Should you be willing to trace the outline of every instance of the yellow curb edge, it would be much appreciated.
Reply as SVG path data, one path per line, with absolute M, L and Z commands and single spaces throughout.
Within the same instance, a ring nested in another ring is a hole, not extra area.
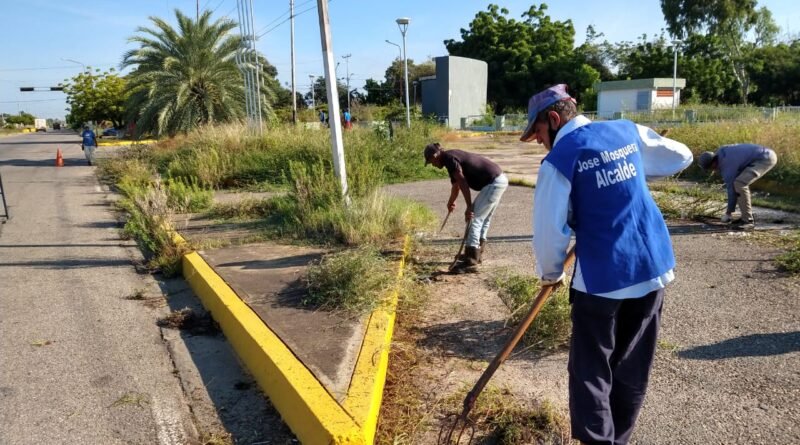
M 142 144 L 152 144 L 157 142 L 157 140 L 139 140 L 135 141 L 131 140 L 119 141 L 105 141 L 98 139 L 97 143 L 99 147 L 108 146 L 126 146 Z
M 377 309 L 370 315 L 360 353 L 355 368 L 347 396 L 343 406 L 350 413 L 362 427 L 365 443 L 372 444 L 375 437 L 388 367 L 389 355 L 394 329 L 398 296 L 398 291 L 394 289 L 383 306 Z M 402 278 L 410 245 L 410 238 L 407 234 L 404 240 L 402 255 L 398 265 L 397 279 Z
M 398 291 L 393 291 L 385 304 L 370 315 L 359 355 L 345 402 L 341 405 L 332 397 L 307 368 L 280 339 L 195 251 L 183 256 L 182 264 L 184 277 L 220 326 L 224 334 L 284 420 L 303 444 L 373 444 L 388 367 L 389 352 L 394 328 Z M 398 268 L 398 279 L 402 277 L 411 238 L 406 235 Z M 178 245 L 187 242 L 175 231 L 172 238 Z

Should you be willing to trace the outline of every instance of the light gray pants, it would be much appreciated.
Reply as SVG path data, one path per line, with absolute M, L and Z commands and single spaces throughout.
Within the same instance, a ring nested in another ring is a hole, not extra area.
M 749 185 L 765 174 L 775 166 L 777 162 L 777 157 L 774 151 L 769 150 L 766 158 L 755 161 L 746 167 L 736 178 L 734 182 L 734 189 L 738 196 L 737 201 L 741 214 L 742 221 L 747 222 L 753 222 L 751 195 Z
M 84 152 L 86 159 L 89 164 L 90 165 L 94 165 L 95 159 L 95 152 L 98 146 L 94 146 L 84 145 Z
M 500 174 L 492 183 L 485 186 L 479 193 L 473 202 L 473 210 L 474 216 L 470 225 L 469 234 L 466 243 L 467 246 L 478 247 L 481 239 L 486 239 L 493 214 L 498 205 L 503 194 L 508 186 L 508 180 L 505 174 Z

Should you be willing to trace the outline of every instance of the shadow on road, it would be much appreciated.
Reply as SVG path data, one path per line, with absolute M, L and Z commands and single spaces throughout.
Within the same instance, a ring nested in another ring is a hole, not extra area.
M 679 352 L 678 357 L 697 360 L 715 360 L 739 357 L 761 357 L 785 354 L 800 351 L 800 332 L 794 332 L 755 334 L 729 339 L 718 343 L 696 347 Z
M 243 269 L 278 269 L 292 267 L 304 266 L 315 260 L 319 259 L 323 255 L 316 253 L 312 254 L 299 255 L 283 258 L 279 258 L 268 260 L 245 261 L 224 263 L 216 265 L 217 268 L 224 267 L 240 267 Z
M 11 262 L 0 262 L 0 267 L 27 267 L 37 269 L 75 269 L 86 268 L 111 267 L 130 266 L 131 260 L 116 259 L 82 258 L 82 259 L 39 260 L 35 261 Z
M 165 338 L 170 343 L 176 365 L 183 372 L 192 372 L 193 367 L 197 373 L 193 376 L 183 375 L 181 380 L 186 394 L 190 399 L 202 434 L 212 432 L 216 423 L 230 434 L 231 443 L 267 443 L 279 445 L 297 444 L 296 440 L 251 375 L 244 370 L 237 356 L 224 335 L 214 330 L 205 335 L 193 335 L 190 331 L 161 328 Z M 170 309 L 174 311 L 189 307 L 201 315 L 206 311 L 183 278 L 161 278 L 157 280 Z M 211 407 L 201 401 L 208 399 Z M 181 349 L 186 353 L 178 353 L 176 349 Z
M 29 167 L 55 167 L 55 152 L 53 155 L 53 159 L 33 160 L 27 159 L 14 159 L 0 160 L 0 166 Z M 64 167 L 81 166 L 88 166 L 85 159 L 69 158 L 64 158 Z

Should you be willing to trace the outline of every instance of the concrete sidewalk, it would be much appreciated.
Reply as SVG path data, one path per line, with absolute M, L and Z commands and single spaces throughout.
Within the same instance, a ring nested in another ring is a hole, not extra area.
M 388 305 L 357 319 L 342 313 L 313 309 L 302 304 L 306 294 L 304 276 L 309 264 L 329 252 L 323 249 L 266 242 L 192 252 L 183 258 L 183 274 L 205 307 L 219 324 L 227 339 L 289 427 L 303 444 L 372 444 L 375 433 L 385 379 L 394 320 L 395 295 L 388 295 Z M 208 235 L 201 221 L 187 227 L 182 233 L 191 241 Z M 398 263 L 398 275 L 403 271 L 403 258 Z

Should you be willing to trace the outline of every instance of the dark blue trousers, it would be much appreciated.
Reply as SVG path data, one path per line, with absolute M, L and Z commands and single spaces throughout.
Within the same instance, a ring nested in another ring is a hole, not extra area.
M 664 289 L 652 292 L 641 298 L 616 300 L 596 296 L 571 289 L 570 298 L 572 305 L 572 336 L 568 367 L 569 373 L 569 397 L 572 437 L 586 444 L 621 445 L 627 444 L 644 399 L 655 351 L 664 293 Z

